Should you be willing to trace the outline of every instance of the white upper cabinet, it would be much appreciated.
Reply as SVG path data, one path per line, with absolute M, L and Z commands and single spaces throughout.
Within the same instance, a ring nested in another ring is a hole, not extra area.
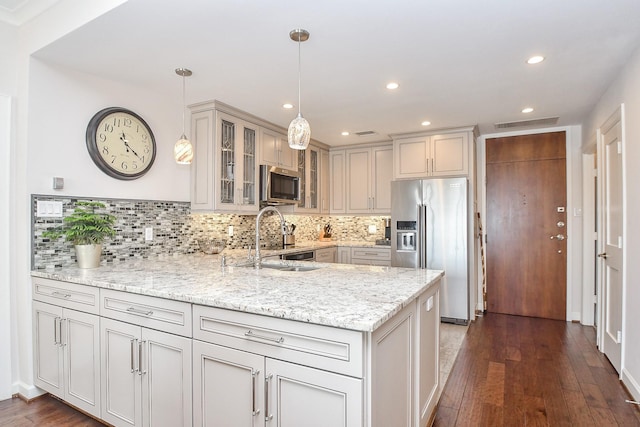
M 321 149 L 320 154 L 320 213 L 325 214 L 329 214 L 330 210 L 330 191 L 331 193 L 330 184 L 331 179 L 330 166 L 330 156 L 329 151 L 325 149 Z
M 392 175 L 393 147 L 389 145 L 365 148 L 346 149 L 346 213 L 373 213 L 386 214 L 390 213 L 390 190 Z
M 295 207 L 295 212 L 320 213 L 320 149 L 310 144 L 306 150 L 297 150 L 297 171 L 301 174 L 300 189 L 300 202 Z
M 212 107 L 193 112 L 191 119 L 191 131 L 195 154 L 191 169 L 191 211 L 242 212 L 258 212 L 258 170 L 257 153 L 259 133 L 259 126 L 217 110 Z
M 260 164 L 275 166 L 291 170 L 296 170 L 296 154 L 297 150 L 290 148 L 288 144 L 286 135 L 266 128 L 261 128 L 260 139 Z
M 452 176 L 464 176 L 469 174 L 470 154 L 469 144 L 474 135 L 470 132 L 445 133 L 436 135 L 421 135 L 394 139 L 394 179 Z
M 346 199 L 345 176 L 345 150 L 331 150 L 330 155 L 330 213 L 335 214 L 346 213 Z

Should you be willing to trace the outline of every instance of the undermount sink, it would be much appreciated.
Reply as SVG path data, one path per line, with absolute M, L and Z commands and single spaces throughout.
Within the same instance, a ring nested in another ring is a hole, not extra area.
M 274 264 L 262 264 L 261 268 L 273 269 L 281 271 L 287 271 L 302 272 L 311 271 L 319 269 L 319 267 L 307 266 L 293 266 Z

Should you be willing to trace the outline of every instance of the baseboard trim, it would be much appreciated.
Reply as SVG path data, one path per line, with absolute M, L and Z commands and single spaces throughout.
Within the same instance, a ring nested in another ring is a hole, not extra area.
M 47 392 L 33 385 L 29 385 L 21 382 L 17 382 L 13 384 L 13 392 L 12 394 L 28 402 L 47 393 Z
M 640 400 L 640 386 L 638 382 L 631 376 L 627 370 L 623 368 L 622 373 L 621 379 L 624 385 L 627 389 L 631 395 L 636 401 Z

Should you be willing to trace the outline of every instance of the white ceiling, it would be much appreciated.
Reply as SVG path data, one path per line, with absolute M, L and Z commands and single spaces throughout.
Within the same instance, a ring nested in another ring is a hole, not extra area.
M 287 128 L 297 112 L 281 108 L 284 102 L 297 103 L 297 44 L 289 39 L 289 31 L 300 26 L 310 32 L 310 40 L 302 44 L 302 112 L 311 125 L 313 138 L 331 145 L 337 145 L 384 140 L 391 134 L 424 130 L 420 121 L 431 120 L 433 129 L 479 124 L 482 133 L 494 133 L 494 123 L 559 116 L 559 125 L 579 124 L 584 118 L 640 42 L 640 0 L 324 0 L 320 1 L 248 0 L 131 0 L 36 53 L 39 58 L 100 76 L 141 85 L 167 94 L 167 102 L 181 103 L 181 80 L 174 72 L 175 67 L 188 67 L 195 73 L 187 81 L 187 103 L 217 99 Z M 340 136 L 343 130 L 353 132 L 372 130 L 378 133 L 372 137 Z M 536 66 L 526 65 L 527 57 L 540 53 L 548 59 Z M 392 93 L 385 88 L 387 81 L 396 80 L 401 87 Z M 526 116 L 520 112 L 527 105 L 536 109 Z

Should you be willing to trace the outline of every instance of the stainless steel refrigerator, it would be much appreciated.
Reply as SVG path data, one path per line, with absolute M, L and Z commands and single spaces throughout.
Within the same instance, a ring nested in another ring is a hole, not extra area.
M 391 264 L 395 267 L 409 267 L 445 270 L 440 293 L 440 308 L 441 320 L 446 322 L 467 324 L 469 319 L 469 246 L 468 223 L 469 219 L 468 204 L 468 183 L 466 178 L 453 178 L 437 179 L 429 179 L 402 181 L 393 181 L 391 187 L 392 206 L 391 211 Z

